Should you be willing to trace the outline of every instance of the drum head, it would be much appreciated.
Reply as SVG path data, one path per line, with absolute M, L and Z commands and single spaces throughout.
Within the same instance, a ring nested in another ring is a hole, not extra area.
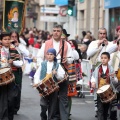
M 98 95 L 99 94 L 104 92 L 111 86 L 109 85 L 105 85 L 101 87 L 97 90 Z
M 4 68 L 0 69 L 0 74 L 2 74 L 10 70 L 10 68 Z

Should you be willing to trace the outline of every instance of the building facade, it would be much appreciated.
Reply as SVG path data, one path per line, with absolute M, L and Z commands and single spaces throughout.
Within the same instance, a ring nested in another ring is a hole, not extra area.
M 104 21 L 105 17 L 104 19 L 105 14 L 104 5 L 104 0 L 78 0 L 77 5 L 77 33 L 81 38 L 82 36 L 82 31 L 86 31 L 90 30 L 96 39 L 98 38 L 98 32 L 99 28 L 104 27 Z
M 120 0 L 114 0 L 116 1 L 112 0 L 104 0 L 105 4 L 105 10 L 107 11 L 107 15 L 105 16 L 107 20 L 108 18 L 108 24 L 109 22 L 108 27 L 108 34 L 109 32 L 108 36 L 111 41 L 114 40 L 116 35 L 115 36 L 116 28 L 119 24 L 120 26 Z

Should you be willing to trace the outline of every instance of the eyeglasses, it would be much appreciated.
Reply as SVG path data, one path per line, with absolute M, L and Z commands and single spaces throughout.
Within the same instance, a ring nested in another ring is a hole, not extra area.
M 62 32 L 59 30 L 53 30 L 53 32 Z
M 107 33 L 100 33 L 102 36 L 102 34 L 105 35 Z

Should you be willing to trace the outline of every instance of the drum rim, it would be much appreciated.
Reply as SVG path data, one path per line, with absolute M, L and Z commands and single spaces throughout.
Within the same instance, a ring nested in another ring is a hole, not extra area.
M 5 68 L 0 68 L 0 70 L 7 68 L 10 68 L 8 70 L 4 72 L 5 73 L 10 70 L 12 69 L 9 67 L 3 67 Z M 3 73 L 0 73 L 0 75 L 3 74 Z
M 102 87 L 109 86 L 108 88 L 111 87 L 109 84 L 107 85 L 103 85 L 103 86 L 99 88 L 98 89 L 96 93 L 99 94 L 104 92 L 108 89 L 102 90 L 99 89 L 102 89 Z M 99 90 L 101 91 L 99 92 L 98 93 Z

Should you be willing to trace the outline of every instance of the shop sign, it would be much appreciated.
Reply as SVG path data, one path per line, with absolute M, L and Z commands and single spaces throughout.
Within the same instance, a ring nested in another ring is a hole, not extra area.
M 107 8 L 111 8 L 120 7 L 120 0 L 104 0 L 104 7 Z

